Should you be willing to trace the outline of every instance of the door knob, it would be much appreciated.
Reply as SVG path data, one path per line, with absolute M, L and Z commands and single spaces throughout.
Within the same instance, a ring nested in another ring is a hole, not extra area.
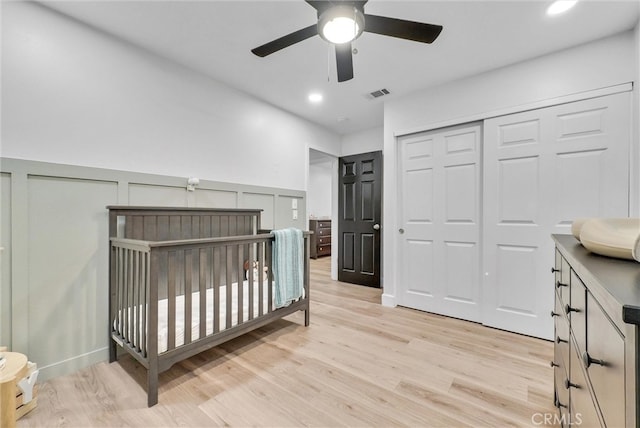
M 373 227 L 374 230 L 380 230 L 380 225 L 378 224 L 374 224 Z

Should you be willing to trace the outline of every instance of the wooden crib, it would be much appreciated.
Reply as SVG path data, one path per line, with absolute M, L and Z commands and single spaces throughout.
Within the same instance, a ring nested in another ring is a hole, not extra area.
M 123 206 L 108 206 L 110 243 L 109 304 L 109 362 L 117 360 L 117 344 L 139 361 L 148 371 L 148 407 L 158 402 L 158 375 L 169 369 L 173 364 L 300 310 L 305 311 L 305 325 L 309 326 L 309 233 L 304 234 L 304 295 L 286 307 L 275 309 L 271 263 L 274 235 L 260 229 L 260 210 L 244 209 L 171 208 Z

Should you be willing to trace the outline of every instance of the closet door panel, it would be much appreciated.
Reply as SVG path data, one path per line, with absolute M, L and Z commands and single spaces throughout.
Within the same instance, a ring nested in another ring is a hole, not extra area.
M 484 122 L 483 245 L 483 324 L 551 340 L 554 326 L 548 314 L 553 306 L 553 291 L 548 285 L 553 279 L 548 272 L 553 264 L 553 246 L 549 236 L 553 233 L 570 233 L 571 222 L 579 217 L 601 216 L 624 217 L 628 215 L 629 172 L 628 167 L 629 133 L 629 93 L 623 93 L 490 119 Z
M 557 183 L 556 208 L 553 220 L 556 233 L 568 233 L 568 226 L 576 217 L 626 217 L 629 212 L 629 181 L 630 93 L 623 93 L 554 107 L 550 112 L 553 137 L 551 151 L 557 164 Z
M 485 239 L 483 245 L 484 268 L 483 297 L 483 324 L 539 336 L 544 331 L 536 331 L 537 323 L 531 319 L 543 319 L 543 309 L 547 303 L 544 296 L 537 295 L 535 285 L 544 279 L 542 267 L 546 264 L 543 254 L 545 241 L 550 239 L 543 234 L 542 220 L 544 207 L 539 204 L 546 183 L 543 165 L 545 161 L 542 147 L 548 136 L 543 125 L 543 118 L 538 110 L 487 120 L 484 127 L 484 181 L 483 198 Z M 544 328 L 549 328 L 549 339 L 553 333 L 553 325 L 547 311 Z
M 400 305 L 475 321 L 479 320 L 480 311 L 479 306 L 480 293 L 479 285 L 480 183 L 481 126 L 476 124 L 459 126 L 405 137 L 399 140 L 400 177 L 399 183 L 401 230 L 398 231 L 401 242 L 402 278 L 399 299 Z

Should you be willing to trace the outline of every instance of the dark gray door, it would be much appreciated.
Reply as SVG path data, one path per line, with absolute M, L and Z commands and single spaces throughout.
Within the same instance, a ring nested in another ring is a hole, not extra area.
M 339 158 L 339 207 L 338 230 L 338 280 L 374 287 L 380 287 L 380 250 L 382 167 L 382 151 L 367 153 Z

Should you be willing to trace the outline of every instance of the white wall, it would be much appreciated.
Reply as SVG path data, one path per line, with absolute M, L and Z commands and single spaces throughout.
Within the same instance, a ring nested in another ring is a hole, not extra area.
M 178 176 L 196 176 L 203 179 L 304 190 L 308 146 L 339 156 L 340 140 L 338 135 L 197 73 L 97 31 L 35 3 L 28 2 L 4 2 L 2 17 L 2 157 L 14 158 Z
M 341 156 L 345 156 L 383 150 L 384 144 L 384 127 L 377 127 L 366 130 L 349 134 L 343 135 L 341 140 L 342 144 L 341 151 Z
M 333 169 L 333 161 L 323 161 L 309 164 L 309 182 L 307 192 L 307 211 L 310 218 L 331 218 L 332 212 L 332 191 Z
M 633 81 L 638 78 L 637 65 L 637 52 L 640 47 L 633 32 L 626 32 L 615 36 L 492 71 L 418 92 L 407 97 L 389 100 L 385 104 L 384 129 L 384 167 L 385 175 L 383 216 L 385 220 L 383 255 L 383 305 L 395 305 L 396 261 L 396 235 L 399 221 L 396 217 L 396 141 L 395 136 L 490 117 L 497 112 L 546 100 Z M 636 134 L 634 141 L 637 150 L 638 138 Z

